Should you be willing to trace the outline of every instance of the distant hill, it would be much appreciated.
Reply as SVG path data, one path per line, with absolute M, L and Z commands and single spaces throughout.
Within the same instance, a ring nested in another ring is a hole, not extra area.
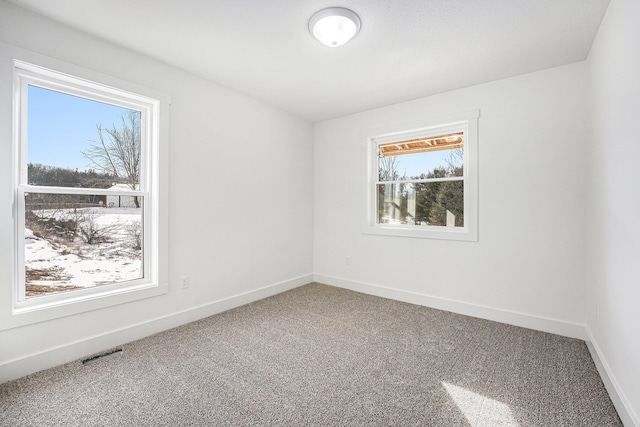
M 81 171 L 53 166 L 29 163 L 28 166 L 28 181 L 29 185 L 44 186 L 71 187 L 94 188 L 104 189 L 109 188 L 115 183 L 121 182 L 122 180 L 112 175 L 96 172 L 95 170 Z

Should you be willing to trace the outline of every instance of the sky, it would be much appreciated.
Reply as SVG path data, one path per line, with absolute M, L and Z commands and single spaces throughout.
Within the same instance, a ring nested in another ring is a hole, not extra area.
M 423 173 L 427 173 L 438 167 L 448 167 L 447 157 L 449 157 L 451 150 L 442 150 L 438 151 L 418 153 L 406 155 L 387 157 L 387 159 L 396 159 L 397 167 L 396 169 L 400 176 L 412 177 L 416 177 Z M 462 165 L 461 160 L 457 165 Z
M 65 168 L 77 169 L 83 171 L 91 168 L 87 159 L 82 155 L 82 151 L 87 151 L 92 141 L 98 141 L 98 134 L 96 124 L 101 123 L 103 128 L 111 128 L 114 123 L 118 128 L 121 121 L 121 116 L 127 113 L 127 109 L 41 88 L 34 86 L 29 86 L 28 97 L 28 163 L 40 164 Z

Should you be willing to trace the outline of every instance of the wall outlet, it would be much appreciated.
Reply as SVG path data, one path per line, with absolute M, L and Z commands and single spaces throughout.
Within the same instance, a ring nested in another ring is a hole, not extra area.
M 345 265 L 350 265 L 350 256 L 346 256 L 345 263 Z
M 180 286 L 183 290 L 184 289 L 188 288 L 190 284 L 189 277 L 190 276 L 181 276 L 180 279 Z

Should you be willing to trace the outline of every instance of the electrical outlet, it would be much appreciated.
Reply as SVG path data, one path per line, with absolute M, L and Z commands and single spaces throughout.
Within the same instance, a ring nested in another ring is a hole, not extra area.
M 190 284 L 189 277 L 190 276 L 183 276 L 181 277 L 180 278 L 180 285 L 182 289 L 184 289 L 188 288 Z
M 350 265 L 350 256 L 346 256 L 345 263 L 345 265 Z

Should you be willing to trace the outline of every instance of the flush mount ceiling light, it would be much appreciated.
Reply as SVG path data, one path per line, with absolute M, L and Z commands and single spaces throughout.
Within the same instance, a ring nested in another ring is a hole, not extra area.
M 313 15 L 309 22 L 309 30 L 311 34 L 323 44 L 330 47 L 337 47 L 343 45 L 356 35 L 360 29 L 361 23 L 360 19 L 356 13 L 348 9 L 340 7 L 330 7 L 319 11 Z

